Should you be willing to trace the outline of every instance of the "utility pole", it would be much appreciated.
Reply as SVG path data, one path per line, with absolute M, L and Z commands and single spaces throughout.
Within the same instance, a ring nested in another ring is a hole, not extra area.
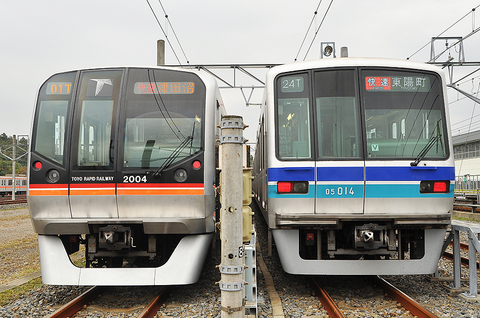
M 6 149 L 2 149 L 1 145 L 0 148 L 0 153 L 12 161 L 12 201 L 16 200 L 15 199 L 16 185 L 16 161 L 21 158 L 28 154 L 28 150 L 24 149 L 18 145 L 17 141 L 17 136 L 13 134 L 13 142 L 11 147 L 7 147 Z M 21 156 L 17 157 L 17 147 L 21 149 L 24 153 Z M 12 157 L 11 157 L 6 154 L 5 154 L 4 150 L 10 150 L 8 149 L 12 149 Z M 18 137 L 23 137 L 25 136 L 27 140 L 27 147 L 28 149 L 28 135 L 19 135 Z

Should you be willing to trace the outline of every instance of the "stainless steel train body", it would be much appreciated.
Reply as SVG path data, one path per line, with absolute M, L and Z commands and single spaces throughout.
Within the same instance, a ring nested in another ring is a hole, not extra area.
M 267 76 L 256 146 L 253 188 L 256 200 L 271 230 L 284 270 L 292 274 L 349 275 L 433 273 L 436 269 L 447 227 L 451 220 L 454 186 L 454 164 L 448 111 L 446 107 L 445 79 L 442 71 L 432 66 L 413 62 L 379 59 L 339 58 L 290 64 L 272 68 Z
M 116 68 L 87 69 L 55 74 L 40 87 L 33 124 L 30 160 L 28 203 L 34 228 L 38 234 L 43 282 L 47 284 L 86 285 L 149 285 L 188 284 L 197 281 L 210 245 L 214 229 L 216 200 L 214 194 L 214 186 L 217 182 L 215 156 L 220 122 L 224 109 L 216 82 L 212 77 L 200 72 L 163 68 L 120 67 Z M 70 257 L 84 245 L 85 264 L 76 266 Z
M 4 176 L 0 176 L 0 196 L 2 196 L 11 195 L 13 190 L 13 179 L 12 175 L 8 175 Z M 20 176 L 16 176 L 15 179 L 15 193 L 18 194 L 26 194 L 27 190 L 27 178 L 24 174 Z

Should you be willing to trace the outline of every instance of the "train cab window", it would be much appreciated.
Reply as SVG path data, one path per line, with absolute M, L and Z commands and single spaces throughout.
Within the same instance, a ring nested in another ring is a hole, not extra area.
M 296 74 L 279 77 L 277 80 L 277 93 L 278 99 L 276 102 L 276 115 L 278 147 L 276 151 L 279 159 L 311 159 L 311 126 L 309 98 L 309 82 L 307 74 Z
M 33 140 L 32 150 L 37 153 L 59 164 L 63 164 L 64 158 L 67 119 L 72 92 L 72 87 L 76 76 L 76 72 L 55 75 L 43 84 L 39 91 L 37 110 L 34 121 Z
M 196 75 L 179 72 L 169 72 L 168 82 L 162 81 L 165 77 L 165 70 L 131 69 L 127 85 L 127 99 L 124 138 L 123 164 L 125 168 L 143 169 L 160 168 L 166 161 L 171 165 L 202 150 L 203 146 L 203 132 L 205 104 L 205 86 Z
M 416 158 L 422 154 L 427 158 L 444 158 L 447 154 L 445 126 L 443 103 L 443 95 L 440 78 L 435 75 L 399 70 L 363 70 L 361 76 L 363 96 L 365 111 L 365 122 L 367 142 L 367 157 L 372 158 Z
M 320 159 L 337 158 L 352 158 L 360 156 L 358 119 L 358 105 L 355 90 L 355 74 L 353 70 L 338 70 L 332 71 L 319 71 L 315 73 L 315 98 L 317 125 L 318 155 Z
M 74 168 L 82 170 L 113 169 L 113 139 L 112 135 L 113 131 L 116 105 L 118 101 L 119 90 L 122 71 L 91 71 L 82 74 L 81 83 L 75 116 L 76 126 L 74 139 L 76 143 L 74 147 Z

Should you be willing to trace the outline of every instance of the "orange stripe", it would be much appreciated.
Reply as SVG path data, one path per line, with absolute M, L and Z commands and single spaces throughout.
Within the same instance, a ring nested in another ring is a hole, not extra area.
M 85 189 L 72 189 L 71 187 L 70 191 L 70 195 L 115 195 L 115 190 L 114 188 L 104 189 L 91 189 L 93 188 Z

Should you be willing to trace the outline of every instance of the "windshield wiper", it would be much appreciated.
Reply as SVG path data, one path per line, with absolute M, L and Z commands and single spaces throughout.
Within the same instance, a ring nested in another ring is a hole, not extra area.
M 426 156 L 428 152 L 439 139 L 440 141 L 440 139 L 442 135 L 438 133 L 438 134 L 434 136 L 432 135 L 431 139 L 429 141 L 420 152 L 414 161 L 409 164 L 412 166 L 417 166 L 422 159 Z
M 153 175 L 155 177 L 159 177 L 164 170 L 173 163 L 173 162 L 178 156 L 183 149 L 189 144 L 190 140 L 194 140 L 192 136 L 187 136 L 175 149 L 167 158 L 163 163 L 156 171 Z

